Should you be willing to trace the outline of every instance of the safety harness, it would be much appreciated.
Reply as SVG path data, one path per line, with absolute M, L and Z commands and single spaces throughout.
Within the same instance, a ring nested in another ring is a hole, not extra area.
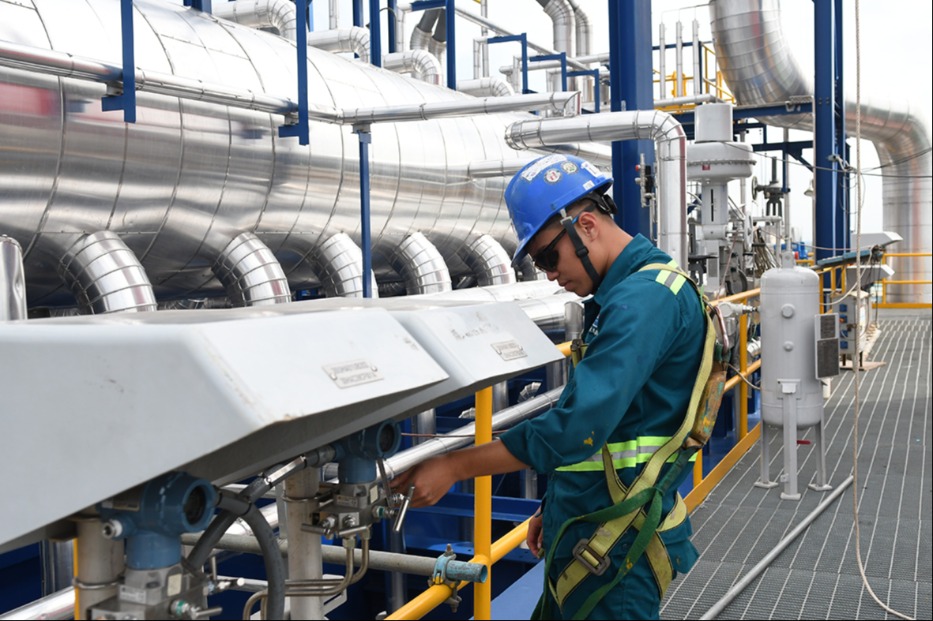
M 644 553 L 647 559 L 662 598 L 673 576 L 670 558 L 659 534 L 683 523 L 687 516 L 686 506 L 680 495 L 676 494 L 675 505 L 662 522 L 661 517 L 663 496 L 709 438 L 718 412 L 725 380 L 725 373 L 721 361 L 722 349 L 717 342 L 711 315 L 715 311 L 693 281 L 672 260 L 669 264 L 655 263 L 644 266 L 639 271 L 658 270 L 657 281 L 666 286 L 676 295 L 685 283 L 689 283 L 700 298 L 707 320 L 703 354 L 686 415 L 679 428 L 670 438 L 658 437 L 604 445 L 600 453 L 585 461 L 559 470 L 591 471 L 602 467 L 613 504 L 607 508 L 566 520 L 559 530 L 546 557 L 545 573 L 547 588 L 562 611 L 568 598 L 589 575 L 603 575 L 610 566 L 610 552 L 628 530 L 634 526 L 638 534 L 613 579 L 594 591 L 573 615 L 573 619 L 584 619 L 599 602 L 631 569 Z M 567 528 L 579 521 L 599 524 L 591 537 L 579 541 L 573 549 L 573 558 L 554 583 L 549 572 L 555 551 Z M 617 469 L 632 466 L 647 462 L 629 488 L 620 481 Z M 579 338 L 571 347 L 574 366 L 584 357 L 586 346 Z M 532 618 L 551 618 L 548 610 L 550 600 L 544 595 Z M 659 482 L 662 466 L 671 464 Z

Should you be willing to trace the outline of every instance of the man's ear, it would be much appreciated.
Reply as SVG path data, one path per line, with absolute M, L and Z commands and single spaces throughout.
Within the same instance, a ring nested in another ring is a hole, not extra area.
M 583 230 L 584 235 L 589 238 L 594 238 L 598 231 L 598 222 L 595 214 L 591 212 L 583 212 L 579 217 L 578 222 Z

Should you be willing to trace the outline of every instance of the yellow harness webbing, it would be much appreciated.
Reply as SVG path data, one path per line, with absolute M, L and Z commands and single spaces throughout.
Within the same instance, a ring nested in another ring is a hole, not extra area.
M 692 444 L 689 449 L 685 448 L 712 368 L 716 342 L 715 330 L 706 309 L 705 299 L 695 284 L 672 260 L 671 264 L 648 264 L 638 271 L 660 270 L 657 281 L 669 287 L 676 294 L 685 281 L 690 283 L 698 295 L 707 319 L 706 335 L 701 363 L 685 417 L 674 435 L 653 453 L 629 489 L 620 481 L 607 444 L 602 449 L 603 468 L 613 505 L 605 509 L 567 520 L 562 526 L 549 551 L 545 569 L 546 581 L 551 594 L 562 610 L 567 597 L 590 575 L 601 575 L 610 566 L 609 553 L 629 528 L 634 526 L 639 532 L 614 580 L 595 591 L 572 618 L 584 618 L 599 601 L 634 565 L 644 552 L 662 597 L 672 579 L 673 571 L 666 549 L 658 534 L 682 523 L 687 515 L 686 505 L 678 493 L 674 506 L 665 519 L 660 521 L 661 502 L 666 489 L 701 446 Z M 596 522 L 600 524 L 589 539 L 581 539 L 574 548 L 574 558 L 561 573 L 555 585 L 551 580 L 548 572 L 554 552 L 567 527 L 579 521 Z M 660 485 L 656 485 L 662 466 L 680 452 L 679 456 Z M 571 350 L 577 363 L 585 353 L 585 346 L 577 346 Z

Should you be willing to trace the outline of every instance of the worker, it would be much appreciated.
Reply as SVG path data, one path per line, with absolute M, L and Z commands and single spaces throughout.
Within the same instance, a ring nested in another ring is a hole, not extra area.
M 615 205 L 607 193 L 613 179 L 586 160 L 568 155 L 550 154 L 529 162 L 511 180 L 504 194 L 518 242 L 512 265 L 518 265 L 527 254 L 550 280 L 586 299 L 584 303 L 584 339 L 574 347 L 578 361 L 555 407 L 537 417 L 517 424 L 494 441 L 428 459 L 396 477 L 391 483 L 394 490 L 412 490 L 411 507 L 434 505 L 459 481 L 531 468 L 548 476 L 543 502 L 529 523 L 527 542 L 530 551 L 547 559 L 545 588 L 533 618 L 658 619 L 661 598 L 671 579 L 689 570 L 697 558 L 689 517 L 676 490 L 691 470 L 687 468 L 667 476 L 683 437 L 682 429 L 695 387 L 707 333 L 707 317 L 698 292 L 668 256 L 641 235 L 630 236 L 614 221 Z M 657 490 L 660 481 L 665 480 L 665 490 Z

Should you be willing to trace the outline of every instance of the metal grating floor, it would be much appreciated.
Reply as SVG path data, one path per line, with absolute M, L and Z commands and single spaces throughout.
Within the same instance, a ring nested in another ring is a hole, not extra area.
M 933 619 L 931 577 L 933 565 L 931 526 L 933 459 L 931 449 L 931 319 L 929 311 L 914 311 L 910 314 L 880 311 L 879 334 L 865 360 L 885 364 L 860 373 L 858 392 L 858 434 L 861 439 L 856 473 L 852 469 L 856 403 L 855 373 L 846 370 L 832 380 L 830 397 L 825 404 L 825 457 L 829 482 L 836 488 L 854 473 L 858 477 L 754 580 L 714 617 L 722 619 L 897 619 L 877 604 L 863 585 L 857 560 L 853 496 L 857 484 L 861 558 L 869 586 L 883 603 L 902 614 L 915 619 Z M 693 513 L 694 541 L 702 556 L 691 572 L 673 582 L 661 609 L 661 619 L 701 619 L 832 492 L 817 492 L 806 486 L 816 480 L 818 455 L 814 443 L 798 446 L 798 501 L 780 500 L 783 484 L 766 490 L 753 486 L 760 474 L 760 446 L 752 448 Z M 776 480 L 783 467 L 782 438 L 779 430 L 771 440 L 771 477 Z M 799 439 L 814 441 L 814 428 L 800 430 Z

